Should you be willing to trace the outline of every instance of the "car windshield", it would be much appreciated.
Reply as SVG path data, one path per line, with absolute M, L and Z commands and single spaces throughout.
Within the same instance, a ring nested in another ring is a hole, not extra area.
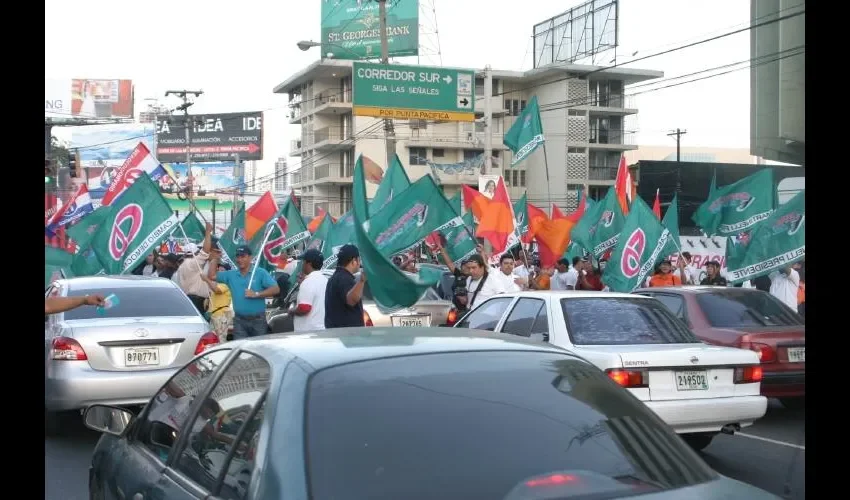
M 311 380 L 306 410 L 308 471 L 311 498 L 419 499 L 500 499 L 530 478 L 559 471 L 575 471 L 594 476 L 592 491 L 583 487 L 575 490 L 575 496 L 597 494 L 592 498 L 621 498 L 651 485 L 650 491 L 672 489 L 709 481 L 717 476 L 643 404 L 609 380 L 597 368 L 565 354 L 546 352 L 465 352 L 382 359 L 348 364 L 319 371 Z
M 700 343 L 694 334 L 659 301 L 645 298 L 605 297 L 589 297 L 585 298 L 568 298 L 560 299 L 570 338 L 574 345 L 618 345 Z
M 69 296 L 79 296 L 98 293 L 105 296 L 113 294 L 118 298 L 118 304 L 99 313 L 97 307 L 80 307 L 64 313 L 64 320 L 80 320 L 98 318 L 155 317 L 184 316 L 197 316 L 198 312 L 183 292 L 174 287 L 123 287 L 111 290 L 107 289 L 73 289 L 69 291 Z
M 804 324 L 803 318 L 769 293 L 755 290 L 730 290 L 700 293 L 696 295 L 697 302 L 704 313 L 710 325 L 717 328 L 729 328 L 771 326 L 798 326 Z

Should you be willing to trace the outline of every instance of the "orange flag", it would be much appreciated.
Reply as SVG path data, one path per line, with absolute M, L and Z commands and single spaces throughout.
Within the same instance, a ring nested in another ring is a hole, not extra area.
M 553 220 L 558 219 L 566 218 L 566 217 L 557 205 L 553 204 L 552 205 L 552 217 L 551 217 Z
M 245 237 L 246 241 L 250 241 L 278 212 L 278 208 L 271 193 L 267 191 L 256 203 L 246 210 L 245 215 Z
M 657 189 L 656 194 L 655 200 L 652 208 L 653 212 L 658 219 L 661 220 L 661 215 L 660 196 L 659 189 Z
M 536 232 L 541 222 L 549 219 L 548 215 L 541 209 L 528 202 L 527 204 L 527 208 L 529 220 L 528 231 L 522 237 L 522 242 L 528 244 L 534 239 Z
M 505 251 L 509 237 L 515 230 L 512 204 L 502 178 L 500 177 L 493 197 L 486 206 L 486 210 L 480 219 L 476 232 L 476 237 L 487 239 L 492 245 L 494 255 Z
M 332 223 L 336 223 L 336 219 L 329 215 L 327 211 L 320 207 L 317 207 L 318 214 L 309 222 L 308 226 L 308 230 L 312 235 L 316 231 L 324 218 L 325 214 L 330 218 Z
M 481 221 L 488 205 L 490 204 L 491 200 L 478 191 L 467 185 L 463 185 L 462 190 L 462 198 L 465 208 L 472 211 L 474 218 Z
M 567 218 L 562 218 L 558 219 L 547 220 L 539 222 L 535 236 L 538 243 L 538 250 L 541 262 L 541 266 L 544 268 L 554 267 L 556 263 L 564 254 L 570 242 L 571 229 L 576 223 Z
M 615 182 L 615 191 L 623 214 L 628 216 L 630 204 L 636 195 L 636 187 L 629 170 L 626 162 L 625 155 L 622 155 L 620 161 Z

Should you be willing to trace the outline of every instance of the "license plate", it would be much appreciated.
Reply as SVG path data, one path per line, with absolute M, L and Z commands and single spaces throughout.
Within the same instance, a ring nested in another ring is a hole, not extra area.
M 681 391 L 704 390 L 708 390 L 708 379 L 706 371 L 689 371 L 685 372 L 675 372 L 677 390 Z
M 429 327 L 431 318 L 430 315 L 406 315 L 402 316 L 391 316 L 391 324 L 396 327 Z
M 805 347 L 801 348 L 788 348 L 787 352 L 788 362 L 805 362 Z
M 135 348 L 133 349 L 125 349 L 124 357 L 125 361 L 125 366 L 143 366 L 160 365 L 160 357 L 159 348 Z

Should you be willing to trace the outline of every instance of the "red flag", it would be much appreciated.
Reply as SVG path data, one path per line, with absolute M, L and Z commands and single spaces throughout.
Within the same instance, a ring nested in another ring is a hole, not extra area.
M 487 204 L 486 211 L 481 218 L 476 233 L 476 237 L 486 238 L 491 243 L 494 255 L 505 251 L 509 237 L 513 233 L 515 228 L 513 211 L 511 201 L 504 184 L 503 180 L 500 176 L 498 182 L 493 198 Z
M 481 221 L 488 205 L 490 204 L 491 200 L 475 189 L 474 189 L 467 185 L 463 185 L 462 190 L 462 198 L 465 208 L 472 211 L 474 218 Z
M 278 212 L 278 208 L 271 193 L 267 191 L 256 203 L 246 210 L 245 215 L 245 237 L 246 241 L 250 241 Z
M 522 237 L 522 242 L 528 244 L 534 239 L 537 230 L 540 226 L 540 223 L 549 219 L 548 215 L 541 209 L 528 202 L 527 204 L 527 208 L 529 220 L 528 230 Z
M 313 218 L 309 223 L 307 227 L 309 232 L 312 234 L 316 231 L 326 215 L 330 218 L 332 223 L 335 223 L 336 221 L 328 212 L 321 207 L 317 207 L 318 215 Z
M 658 219 L 661 220 L 661 210 L 659 193 L 659 189 L 657 189 L 656 194 L 655 200 L 652 208 L 653 212 Z
M 630 205 L 636 194 L 636 188 L 631 176 L 630 171 L 626 162 L 625 155 L 622 155 L 620 161 L 615 182 L 615 191 L 621 208 L 624 215 L 628 215 Z
M 140 142 L 134 149 L 118 170 L 102 199 L 102 205 L 108 205 L 134 183 L 135 179 L 139 177 L 144 172 L 149 174 L 154 181 L 165 174 L 165 170 L 151 153 L 144 143 Z M 191 178 L 191 171 L 186 174 Z
M 542 221 L 538 225 L 535 237 L 538 243 L 538 250 L 542 268 L 554 267 L 555 263 L 563 256 L 570 242 L 570 238 L 571 230 L 575 223 L 567 218 L 562 218 Z
M 551 219 L 553 220 L 566 218 L 566 217 L 557 205 L 553 204 L 552 207 L 552 212 L 551 210 L 552 215 Z

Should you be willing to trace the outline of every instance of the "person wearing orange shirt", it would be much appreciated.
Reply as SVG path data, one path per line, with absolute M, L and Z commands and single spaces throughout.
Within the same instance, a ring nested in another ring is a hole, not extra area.
M 671 261 L 665 260 L 659 264 L 657 272 L 651 277 L 649 287 L 679 286 L 683 283 L 681 277 L 672 272 L 673 268 Z M 684 274 L 684 266 L 685 264 L 683 259 L 679 259 L 680 266 L 680 274 Z

